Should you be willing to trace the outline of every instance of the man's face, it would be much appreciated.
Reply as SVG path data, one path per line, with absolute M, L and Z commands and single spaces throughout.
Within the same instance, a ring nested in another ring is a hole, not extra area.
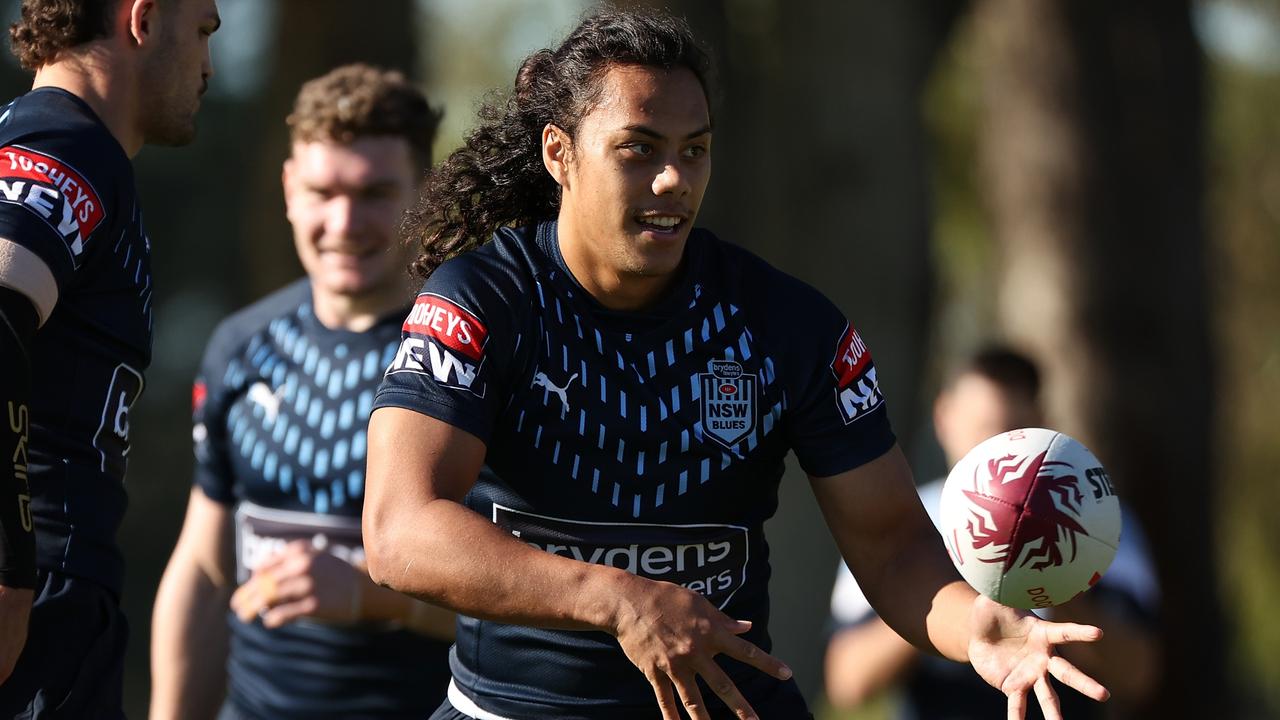
M 155 29 L 155 46 L 142 57 L 140 65 L 140 120 L 144 143 L 160 145 L 184 145 L 194 139 L 196 126 L 195 121 L 201 98 L 213 73 L 209 45 L 211 35 L 218 29 L 220 22 L 215 0 L 169 0 L 163 3 L 157 2 L 150 10 Z
M 563 184 L 562 213 L 571 213 L 575 229 L 582 235 L 595 268 L 620 276 L 635 275 L 653 277 L 672 273 L 679 265 L 687 239 L 711 174 L 711 132 L 709 110 L 701 84 L 690 70 L 681 68 L 671 70 L 631 65 L 615 65 L 603 76 L 599 102 L 580 122 L 568 154 L 568 181 Z
M 1034 400 L 1020 393 L 1011 392 L 982 375 L 969 373 L 957 378 L 948 390 L 942 393 L 935 404 L 934 421 L 939 442 L 948 460 L 948 466 L 953 466 L 976 445 L 997 434 L 1018 428 L 1038 426 L 1042 420 Z
M 285 162 L 283 179 L 288 219 L 292 226 L 297 254 L 317 294 L 341 295 L 354 298 L 404 290 L 409 252 L 394 241 L 399 219 L 414 197 L 416 174 L 408 141 L 400 137 L 360 137 L 348 146 L 326 142 L 298 142 L 293 145 L 291 158 Z

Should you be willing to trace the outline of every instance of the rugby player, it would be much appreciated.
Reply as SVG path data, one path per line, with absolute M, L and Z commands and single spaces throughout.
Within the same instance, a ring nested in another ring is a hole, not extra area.
M 136 196 L 131 161 L 144 144 L 183 145 L 194 137 L 196 112 L 212 71 L 208 42 L 220 22 L 214 0 L 22 0 L 20 19 L 10 27 L 12 49 L 24 67 L 35 72 L 33 89 L 0 109 L 0 417 L 0 453 L 5 459 L 0 490 L 0 716 L 47 717 L 121 717 L 123 657 L 128 627 L 118 605 L 124 564 L 115 537 L 127 503 L 123 482 L 129 445 L 130 409 L 143 389 L 143 373 L 150 361 L 153 304 L 148 239 Z
M 154 607 L 151 717 L 181 720 L 215 716 L 227 695 L 219 717 L 263 720 L 370 717 L 423 718 L 441 702 L 448 682 L 447 651 L 453 635 L 454 614 L 375 585 L 364 570 L 360 525 L 364 481 L 365 427 L 377 386 L 398 345 L 402 320 L 413 295 L 406 270 L 411 254 L 395 240 L 395 228 L 428 168 L 439 115 L 401 74 L 358 64 L 341 67 L 303 85 L 290 116 L 291 152 L 283 167 L 284 196 L 296 250 L 306 276 L 224 320 L 209 342 L 194 393 L 197 467 L 183 529 L 162 581 Z
M 460 612 L 448 698 L 433 718 L 678 719 L 811 717 L 788 668 L 769 654 L 769 558 L 762 525 L 774 512 L 785 453 L 795 451 L 845 558 L 885 620 L 918 646 L 972 666 L 1009 696 L 1010 716 L 1021 717 L 1031 691 L 1056 716 L 1050 675 L 1100 700 L 1108 691 L 1052 652 L 1057 643 L 1095 640 L 1098 628 L 1049 623 L 978 597 L 956 574 L 914 491 L 911 473 L 893 437 L 867 347 L 839 310 L 820 293 L 693 224 L 710 175 L 712 139 L 708 59 L 682 22 L 651 10 L 601 10 L 586 17 L 558 48 L 539 50 L 523 62 L 507 103 L 482 110 L 480 125 L 431 178 L 408 226 L 422 246 L 416 266 L 426 278 L 376 400 L 370 424 L 364 535 L 370 572 L 376 581 Z

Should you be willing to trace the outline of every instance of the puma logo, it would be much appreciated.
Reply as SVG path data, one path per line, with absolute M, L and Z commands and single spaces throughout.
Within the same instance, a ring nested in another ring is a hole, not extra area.
M 531 387 L 542 387 L 558 396 L 562 404 L 562 417 L 568 412 L 570 408 L 567 398 L 566 388 L 579 376 L 575 372 L 561 388 L 552 383 L 546 374 L 542 372 L 536 372 Z
M 248 388 L 247 399 L 263 408 L 266 417 L 269 422 L 274 422 L 278 414 L 282 399 L 284 387 L 278 388 L 273 392 L 265 382 L 256 382 Z

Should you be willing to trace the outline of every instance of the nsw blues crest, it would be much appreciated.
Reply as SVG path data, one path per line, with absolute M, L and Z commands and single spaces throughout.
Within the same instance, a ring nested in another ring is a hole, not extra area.
M 710 372 L 698 374 L 702 383 L 700 400 L 703 428 L 706 435 L 730 449 L 745 438 L 754 430 L 756 422 L 755 402 L 757 385 L 756 375 L 744 372 L 739 362 L 728 360 L 712 360 L 708 366 Z

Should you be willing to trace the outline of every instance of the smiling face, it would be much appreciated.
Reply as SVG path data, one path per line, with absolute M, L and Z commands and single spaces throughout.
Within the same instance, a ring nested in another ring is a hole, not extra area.
M 402 302 L 406 287 L 407 251 L 395 242 L 398 221 L 414 195 L 416 175 L 408 142 L 399 136 L 361 137 L 346 145 L 328 142 L 295 142 L 284 168 L 284 185 L 288 219 L 292 226 L 296 250 L 312 284 L 317 310 L 337 304 L 377 306 Z
M 653 300 L 680 267 L 687 240 L 711 174 L 711 131 L 709 110 L 703 88 L 691 70 L 615 64 L 601 77 L 599 100 L 582 119 L 573 138 L 552 125 L 543 132 L 544 163 L 562 189 L 559 226 L 562 253 L 578 281 L 607 306 L 631 306 Z

